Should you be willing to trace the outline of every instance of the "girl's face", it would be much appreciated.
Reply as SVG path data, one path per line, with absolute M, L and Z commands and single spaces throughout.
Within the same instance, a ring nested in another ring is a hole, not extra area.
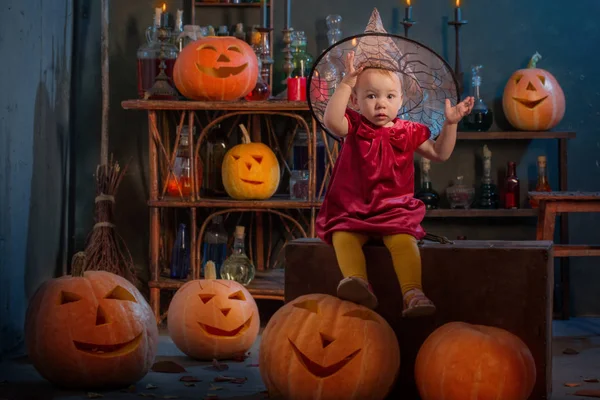
M 393 126 L 393 121 L 397 116 L 399 110 L 402 104 L 402 92 L 400 79 L 396 74 L 389 71 L 373 69 L 366 69 L 358 76 L 354 91 L 351 97 L 352 104 L 358 109 L 360 113 L 376 126 L 387 127 Z

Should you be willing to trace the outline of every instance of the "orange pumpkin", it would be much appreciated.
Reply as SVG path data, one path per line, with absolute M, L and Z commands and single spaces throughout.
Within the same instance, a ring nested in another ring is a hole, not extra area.
M 158 344 L 158 331 L 155 318 L 149 305 L 134 285 L 124 278 L 105 271 L 90 271 L 83 273 L 81 262 L 74 262 L 72 275 L 46 281 L 36 291 L 28 306 L 25 329 L 27 346 L 30 358 L 35 368 L 44 378 L 57 385 L 72 389 L 110 388 L 130 385 L 144 377 L 153 364 Z
M 222 169 L 222 180 L 225 190 L 232 199 L 243 200 L 249 200 L 253 199 L 262 200 L 270 198 L 277 190 L 280 180 L 280 167 L 276 156 L 270 148 L 262 143 L 251 143 L 249 135 L 244 126 L 240 125 L 243 135 L 243 143 L 235 146 L 228 151 L 223 158 Z
M 490 400 L 500 399 L 507 400 L 525 400 L 529 398 L 536 380 L 536 368 L 531 352 L 521 339 L 508 331 L 494 327 L 468 324 L 461 322 L 453 322 L 444 325 L 433 332 L 423 344 L 418 353 L 415 364 L 415 379 L 422 400 L 463 400 L 467 399 Z
M 324 294 L 308 294 L 300 297 L 280 308 L 271 318 L 263 332 L 260 346 L 259 365 L 261 376 L 271 396 L 289 399 L 368 399 L 375 400 L 385 398 L 395 382 L 400 364 L 400 352 L 394 331 L 382 317 L 365 307 Z
M 220 101 L 224 100 L 229 101 L 244 97 L 254 89 L 258 76 L 258 59 L 251 47 L 245 42 L 234 37 L 220 37 L 213 36 L 200 39 L 185 46 L 178 56 L 174 66 L 173 77 L 176 86 L 180 93 L 187 98 L 193 100 Z
M 170 336 L 177 347 L 184 353 L 193 358 L 202 360 L 225 359 L 243 354 L 248 351 L 255 341 L 260 327 L 260 319 L 257 306 L 253 298 L 244 286 L 234 281 L 218 279 L 188 281 L 175 294 L 169 306 L 168 313 L 168 328 Z
M 510 124 L 517 129 L 533 131 L 549 130 L 555 127 L 563 119 L 565 112 L 565 97 L 562 89 L 555 78 L 550 72 L 536 67 L 537 63 L 541 57 L 537 52 L 531 59 L 526 69 L 519 69 L 511 76 L 505 87 L 503 97 L 503 110 Z

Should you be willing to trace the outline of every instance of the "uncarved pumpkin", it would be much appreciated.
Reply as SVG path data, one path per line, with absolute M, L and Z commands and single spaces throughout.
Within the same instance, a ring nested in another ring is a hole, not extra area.
M 292 399 L 322 400 L 331 399 L 368 399 L 375 400 L 385 398 L 395 382 L 400 367 L 400 351 L 394 331 L 381 316 L 365 307 L 324 294 L 310 294 L 299 297 L 283 306 L 272 316 L 263 332 L 260 345 L 259 366 L 262 378 L 271 396 Z
M 230 101 L 244 97 L 254 89 L 258 76 L 258 59 L 251 47 L 245 42 L 234 37 L 222 37 L 212 36 L 200 39 L 185 46 L 179 54 L 174 66 L 173 77 L 176 86 L 182 95 L 192 100 L 220 101 L 225 100 Z
M 123 277 L 104 271 L 88 271 L 83 274 L 81 265 L 74 263 L 72 275 L 46 281 L 36 291 L 29 304 L 26 316 L 25 333 L 29 357 L 37 371 L 47 380 L 59 386 L 71 389 L 111 388 L 133 384 L 145 376 L 153 364 L 158 344 L 158 331 L 155 318 L 149 305 L 136 287 Z
M 202 360 L 225 359 L 244 354 L 255 342 L 260 326 L 260 318 L 257 306 L 251 294 L 240 284 L 235 281 L 216 279 L 190 281 L 183 285 L 175 294 L 169 306 L 168 313 L 168 328 L 170 336 L 177 347 L 187 355 L 193 358 Z
M 552 129 L 561 121 L 565 113 L 565 97 L 562 89 L 555 78 L 550 72 L 536 67 L 537 63 L 541 57 L 537 52 L 531 59 L 526 69 L 520 69 L 513 73 L 505 87 L 503 95 L 503 110 L 508 120 L 512 126 L 520 130 L 538 131 Z
M 252 143 L 248 133 L 243 125 L 240 125 L 243 135 L 243 143 L 235 146 L 228 151 L 223 158 L 222 169 L 222 180 L 225 190 L 232 199 L 243 200 L 251 200 L 253 199 L 262 200 L 270 198 L 276 191 L 278 187 L 280 179 L 280 167 L 276 156 L 270 148 L 262 143 Z
M 490 400 L 525 400 L 529 398 L 536 380 L 536 368 L 531 352 L 521 339 L 508 331 L 494 327 L 455 322 L 451 322 L 440 327 L 427 338 L 418 352 L 415 365 L 415 379 L 422 400 L 463 400 L 467 399 Z

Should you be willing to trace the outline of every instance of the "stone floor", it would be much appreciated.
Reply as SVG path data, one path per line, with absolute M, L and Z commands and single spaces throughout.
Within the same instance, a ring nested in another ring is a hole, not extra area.
M 135 385 L 135 391 L 126 393 L 118 391 L 101 393 L 102 399 L 129 400 L 141 397 L 157 398 L 200 399 L 267 399 L 260 376 L 258 366 L 258 339 L 250 352 L 249 358 L 241 362 L 227 362 L 228 369 L 224 371 L 215 370 L 211 363 L 200 363 L 190 360 L 177 349 L 165 332 L 161 332 L 158 361 L 171 360 L 186 368 L 185 373 L 161 373 L 151 372 Z M 583 383 L 584 378 L 600 378 L 600 318 L 574 318 L 568 321 L 554 321 L 553 360 L 553 393 L 552 400 L 571 400 L 579 398 L 572 395 L 578 390 L 585 389 L 600 389 L 600 383 Z M 58 391 L 40 377 L 25 357 L 17 357 L 0 362 L 0 400 L 48 400 L 85 399 L 91 397 L 85 392 L 74 392 Z M 213 381 L 220 375 L 237 378 L 248 378 L 243 384 Z M 192 386 L 187 386 L 179 380 L 183 376 L 193 376 L 201 380 Z M 577 350 L 578 354 L 563 354 L 566 348 Z M 580 383 L 581 386 L 572 388 L 566 387 L 564 383 Z

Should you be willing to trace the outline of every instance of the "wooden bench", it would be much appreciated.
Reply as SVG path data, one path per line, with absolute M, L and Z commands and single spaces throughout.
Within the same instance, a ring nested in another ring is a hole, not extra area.
M 569 213 L 600 212 L 600 192 L 578 192 L 558 191 L 556 192 L 529 192 L 530 198 L 537 201 L 539 208 L 536 240 L 554 240 L 556 217 L 559 215 Z M 579 257 L 600 256 L 600 245 L 570 245 L 566 243 L 554 244 L 554 257 L 564 258 L 571 257 Z M 570 312 L 570 269 L 567 260 L 561 260 L 560 271 L 561 280 L 562 314 L 562 319 L 568 319 Z M 566 223 L 566 218 L 562 218 L 560 223 Z M 565 240 L 564 236 L 561 241 Z
M 495 326 L 509 330 L 523 339 L 532 352 L 537 368 L 537 380 L 531 399 L 537 400 L 548 399 L 551 393 L 552 371 L 551 342 L 553 283 L 552 242 L 546 241 L 457 241 L 452 244 L 440 244 L 427 241 L 421 246 L 423 285 L 428 296 L 436 303 L 437 311 L 434 316 L 407 320 L 401 318 L 402 298 L 399 285 L 391 264 L 391 258 L 386 248 L 380 244 L 368 244 L 364 247 L 370 281 L 381 303 L 376 311 L 388 321 L 396 333 L 401 351 L 401 369 L 398 381 L 390 398 L 418 399 L 414 378 L 414 362 L 419 348 L 428 335 L 438 327 L 448 322 L 457 321 Z M 317 239 L 296 239 L 286 245 L 285 301 L 288 302 L 302 295 L 312 293 L 323 293 L 335 295 L 337 285 L 342 276 L 338 268 L 333 248 Z

